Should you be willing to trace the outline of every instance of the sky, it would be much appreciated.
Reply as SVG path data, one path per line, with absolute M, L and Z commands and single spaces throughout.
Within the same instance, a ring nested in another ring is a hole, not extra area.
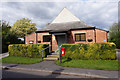
M 36 23 L 37 30 L 38 29 L 43 28 L 47 23 L 51 23 L 63 8 L 65 7 L 77 17 L 82 21 L 83 21 L 89 25 L 94 26 L 95 26 L 102 29 L 108 30 L 110 26 L 112 26 L 113 23 L 118 22 L 118 1 L 120 0 L 74 0 L 74 3 L 72 0 L 66 1 L 63 0 L 59 1 L 52 0 L 50 1 L 47 0 L 46 2 L 41 0 L 35 0 L 34 2 L 30 0 L 20 0 L 16 2 L 15 0 L 10 1 L 8 0 L 4 0 L 0 6 L 0 14 L 2 18 L 2 19 L 10 23 L 8 24 L 12 26 L 16 21 L 21 19 L 23 18 L 27 18 L 32 20 L 32 22 Z

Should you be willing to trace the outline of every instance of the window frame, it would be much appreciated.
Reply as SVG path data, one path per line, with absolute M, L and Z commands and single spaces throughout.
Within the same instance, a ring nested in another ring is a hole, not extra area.
M 84 41 L 86 41 L 86 33 L 76 33 L 74 34 L 75 38 L 75 42 Z M 81 40 L 81 34 L 84 34 L 85 36 L 85 40 Z M 76 35 L 79 35 L 79 40 L 76 40 Z
M 43 35 L 43 42 L 51 42 L 51 35 Z M 45 41 L 44 38 L 45 37 L 47 36 L 50 36 L 50 41 Z

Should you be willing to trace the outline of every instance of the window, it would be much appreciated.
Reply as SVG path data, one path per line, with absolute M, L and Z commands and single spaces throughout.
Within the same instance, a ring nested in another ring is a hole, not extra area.
M 78 33 L 80 34 L 75 34 L 75 41 L 86 41 L 86 37 L 85 33 Z
M 51 40 L 51 35 L 43 35 L 43 42 L 50 42 Z

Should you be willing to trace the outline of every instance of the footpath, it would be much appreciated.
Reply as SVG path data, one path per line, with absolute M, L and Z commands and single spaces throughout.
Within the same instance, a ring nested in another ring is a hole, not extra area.
M 9 56 L 9 53 L 7 52 L 5 53 L 0 54 L 0 59 L 1 59 L 5 57 Z

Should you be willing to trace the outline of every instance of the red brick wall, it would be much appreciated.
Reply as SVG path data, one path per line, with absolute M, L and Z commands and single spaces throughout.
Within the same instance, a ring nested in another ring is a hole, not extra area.
M 29 45 L 29 41 L 31 41 L 31 40 L 35 42 L 32 44 L 37 44 L 35 43 L 39 44 L 50 44 L 50 42 L 43 42 L 43 35 L 50 35 L 49 32 L 43 32 L 39 33 L 34 33 L 29 35 L 25 37 L 25 43 L 26 41 Z M 52 50 L 55 51 L 56 50 L 58 46 L 57 45 L 57 41 L 55 35 L 52 35 L 52 43 L 53 47 L 52 45 Z M 53 40 L 53 37 L 55 37 L 55 40 Z M 36 40 L 36 35 L 37 37 L 37 43 Z M 41 43 L 39 43 L 39 42 L 40 42 Z
M 44 32 L 40 33 L 37 33 L 37 41 L 38 44 L 50 44 L 50 42 L 43 42 L 43 35 L 50 35 L 49 32 Z M 41 41 L 41 43 L 38 42 L 39 41 Z
M 96 42 L 98 43 L 102 43 L 107 42 L 107 33 L 106 31 L 98 29 L 96 29 Z M 106 41 L 104 41 L 105 39 Z
M 70 43 L 75 43 L 75 40 L 74 42 L 72 31 L 69 31 L 67 35 L 67 41 L 70 45 Z
M 41 33 L 37 33 L 37 40 L 42 42 L 40 43 L 37 44 L 51 44 L 50 42 L 43 42 L 43 35 L 50 35 L 49 32 L 43 32 Z M 57 44 L 57 40 L 55 35 L 52 35 L 52 47 L 52 51 L 54 51 L 58 48 Z M 55 40 L 53 40 L 53 37 L 55 37 Z
M 95 29 L 90 29 L 88 30 L 74 30 L 69 32 L 68 35 L 69 33 L 68 38 L 68 43 L 94 43 L 95 41 L 95 33 L 96 35 L 96 43 L 102 43 L 107 42 L 107 33 L 106 31 L 98 29 L 96 29 L 96 34 L 94 30 Z M 77 33 L 86 33 L 86 41 L 83 41 L 75 42 L 75 34 Z M 88 39 L 92 39 L 93 41 L 92 42 L 88 42 Z M 106 41 L 104 41 L 105 39 Z
M 52 35 L 52 49 L 53 51 L 57 50 L 58 47 L 57 43 L 58 45 L 57 40 L 57 39 L 55 35 Z M 54 37 L 54 41 L 53 39 Z
M 71 33 L 70 38 L 67 40 L 71 40 L 67 42 L 72 43 L 88 43 L 88 39 L 92 39 L 94 41 L 90 41 L 92 42 L 90 43 L 95 42 L 95 38 L 94 35 L 95 37 L 94 33 L 94 29 L 90 29 L 92 30 L 72 30 Z M 75 39 L 75 34 L 77 33 L 85 33 L 86 35 L 86 41 L 82 41 L 76 42 Z
M 74 30 L 70 31 L 66 34 L 69 34 L 67 35 L 67 39 L 68 43 L 93 43 L 95 42 L 95 33 L 94 29 L 91 29 L 87 30 Z M 29 41 L 31 41 L 31 40 L 35 42 L 32 44 L 36 44 L 37 41 L 37 44 L 47 44 L 45 43 L 50 44 L 50 42 L 43 42 L 43 35 L 50 35 L 49 32 L 43 32 L 41 33 L 34 33 L 30 35 L 26 36 L 26 40 L 25 40 L 29 45 Z M 98 43 L 102 43 L 107 42 L 107 33 L 106 31 L 98 29 L 96 29 L 96 42 Z M 75 39 L 75 34 L 78 33 L 86 33 L 86 41 L 82 41 L 76 42 Z M 56 50 L 58 46 L 57 45 L 57 40 L 55 35 L 52 35 L 52 50 L 55 51 Z M 94 41 L 88 42 L 88 41 L 88 39 L 92 39 Z M 56 40 L 53 40 L 53 36 L 54 38 Z M 37 35 L 37 40 L 36 38 Z M 106 41 L 104 41 L 105 39 Z
M 36 33 L 32 33 L 32 34 L 26 36 L 25 39 L 25 43 L 29 44 L 29 41 L 33 41 L 33 44 L 36 44 Z

